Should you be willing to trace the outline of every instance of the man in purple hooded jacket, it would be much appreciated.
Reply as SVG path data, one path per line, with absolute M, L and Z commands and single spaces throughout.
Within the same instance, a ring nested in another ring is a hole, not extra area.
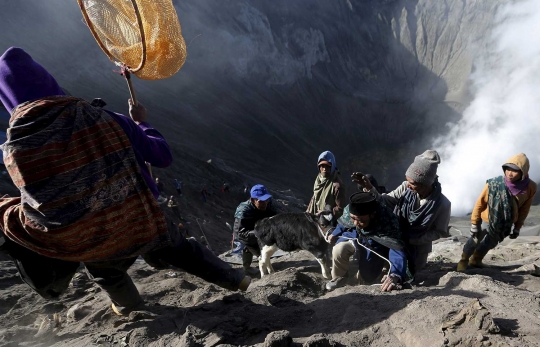
M 176 232 L 171 222 L 167 221 L 166 233 L 168 236 L 166 246 L 150 249 L 143 254 L 131 252 L 129 258 L 123 257 L 116 259 L 110 256 L 104 259 L 87 257 L 80 259 L 68 252 L 64 256 L 68 258 L 45 256 L 48 247 L 42 247 L 40 253 L 9 233 L 19 221 L 10 221 L 13 215 L 2 210 L 4 222 L 0 224 L 0 250 L 9 254 L 14 260 L 23 280 L 38 293 L 45 298 L 56 298 L 66 290 L 81 261 L 83 261 L 90 277 L 107 292 L 113 303 L 112 308 L 118 315 L 127 313 L 143 301 L 126 271 L 141 254 L 150 265 L 163 268 L 171 265 L 182 268 L 192 274 L 231 290 L 246 290 L 249 285 L 249 277 L 245 277 L 242 271 L 234 269 L 214 255 L 206 248 L 194 240 L 187 240 Z M 63 101 L 65 94 L 54 78 L 22 49 L 11 47 L 0 58 L 0 100 L 11 114 L 10 129 L 13 125 L 19 106 L 42 100 L 59 100 L 64 103 L 74 102 L 95 114 L 100 115 L 81 99 L 74 98 Z M 104 110 L 124 131 L 131 145 L 137 165 L 140 170 L 139 181 L 134 183 L 140 187 L 149 188 L 155 200 L 160 196 L 145 161 L 154 166 L 164 168 L 172 163 L 172 153 L 163 136 L 147 122 L 146 110 L 142 105 L 134 106 L 130 99 L 129 106 L 130 117 Z M 43 192 L 54 188 L 45 185 L 42 190 L 27 191 L 27 181 L 17 187 L 23 192 L 19 206 L 23 214 L 32 212 L 30 198 L 43 196 Z M 24 156 L 14 168 L 13 173 L 19 168 L 24 169 Z M 43 225 L 54 225 L 55 221 L 42 220 L 47 218 L 41 217 Z M 16 129 L 11 131 L 13 141 L 16 135 Z M 0 205 L 7 204 L 7 198 L 0 201 Z M 40 120 L 32 118 L 33 126 Z M 34 220 L 30 227 L 39 224 Z M 29 224 L 22 223 L 23 228 L 27 228 Z M 28 215 L 25 220 L 31 220 L 32 216 Z M 114 187 L 108 187 L 109 191 L 114 191 Z M 9 134 L 6 144 L 10 142 Z

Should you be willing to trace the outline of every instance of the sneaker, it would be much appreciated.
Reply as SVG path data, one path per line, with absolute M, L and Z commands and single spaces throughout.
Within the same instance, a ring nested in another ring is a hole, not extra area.
M 335 279 L 333 279 L 326 284 L 326 289 L 329 291 L 345 286 L 345 285 L 347 281 L 347 277 L 339 277 Z

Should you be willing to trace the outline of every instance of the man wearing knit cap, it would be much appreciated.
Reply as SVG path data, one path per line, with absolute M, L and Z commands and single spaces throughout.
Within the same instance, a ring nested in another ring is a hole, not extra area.
M 381 201 L 377 201 L 375 195 L 369 192 L 359 192 L 352 195 L 348 207 L 349 213 L 346 217 L 351 221 L 344 221 L 342 217 L 338 226 L 330 237 L 330 242 L 337 242 L 332 252 L 332 280 L 325 285 L 328 291 L 342 286 L 346 283 L 350 257 L 358 250 L 359 274 L 364 283 L 373 283 L 378 279 L 384 266 L 388 266 L 387 261 L 378 255 L 388 259 L 391 263 L 390 275 L 383 277 L 382 291 L 388 291 L 399 289 L 406 276 L 406 269 L 407 265 L 405 247 L 399 227 L 399 220 L 392 210 Z M 351 222 L 353 227 L 347 227 Z M 370 248 L 368 252 L 365 247 Z
M 314 185 L 313 194 L 307 209 L 306 212 L 316 215 L 330 207 L 333 219 L 334 222 L 342 215 L 346 197 L 344 188 L 339 171 L 337 166 L 335 157 L 331 151 L 326 151 L 321 153 L 317 162 L 318 170 L 318 174 Z
M 400 221 L 400 226 L 406 245 L 409 270 L 413 276 L 426 265 L 428 255 L 432 249 L 432 241 L 448 236 L 448 226 L 450 217 L 451 203 L 442 193 L 441 186 L 438 181 L 437 170 L 440 158 L 436 150 L 428 150 L 415 158 L 414 162 L 410 165 L 406 172 L 406 180 L 399 187 L 387 194 L 380 194 L 374 189 L 369 181 L 362 173 L 358 172 L 352 175 L 353 181 L 360 182 L 376 195 L 378 200 L 393 208 Z

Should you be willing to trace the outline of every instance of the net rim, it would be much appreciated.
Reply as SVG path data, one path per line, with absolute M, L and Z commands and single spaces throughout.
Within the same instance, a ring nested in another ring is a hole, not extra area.
M 142 69 L 146 62 L 146 41 L 144 29 L 141 16 L 137 5 L 136 0 L 130 0 L 132 4 L 137 20 L 137 24 L 139 28 L 140 38 L 141 36 L 142 54 L 142 58 L 139 66 L 135 68 L 127 67 L 129 71 L 134 73 Z M 105 46 L 102 41 L 99 37 L 96 32 L 93 24 L 89 17 L 85 7 L 83 3 L 84 0 L 78 0 L 78 3 L 83 15 L 85 22 L 93 36 L 96 41 L 102 50 L 108 57 L 111 61 L 116 62 L 120 60 L 116 59 Z

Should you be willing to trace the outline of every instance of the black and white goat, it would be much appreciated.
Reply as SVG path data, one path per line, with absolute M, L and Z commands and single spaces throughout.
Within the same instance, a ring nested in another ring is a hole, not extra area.
M 331 278 L 328 262 L 327 250 L 329 245 L 327 238 L 331 230 L 328 226 L 328 221 L 321 217 L 319 222 L 316 216 L 308 213 L 283 213 L 272 217 L 263 219 L 256 223 L 254 232 L 258 240 L 261 251 L 261 256 L 259 260 L 259 268 L 261 273 L 261 277 L 265 275 L 265 271 L 272 274 L 274 270 L 270 262 L 271 256 L 279 249 L 288 252 L 300 250 L 304 250 L 308 251 L 314 255 L 321 266 L 323 277 L 327 279 Z

